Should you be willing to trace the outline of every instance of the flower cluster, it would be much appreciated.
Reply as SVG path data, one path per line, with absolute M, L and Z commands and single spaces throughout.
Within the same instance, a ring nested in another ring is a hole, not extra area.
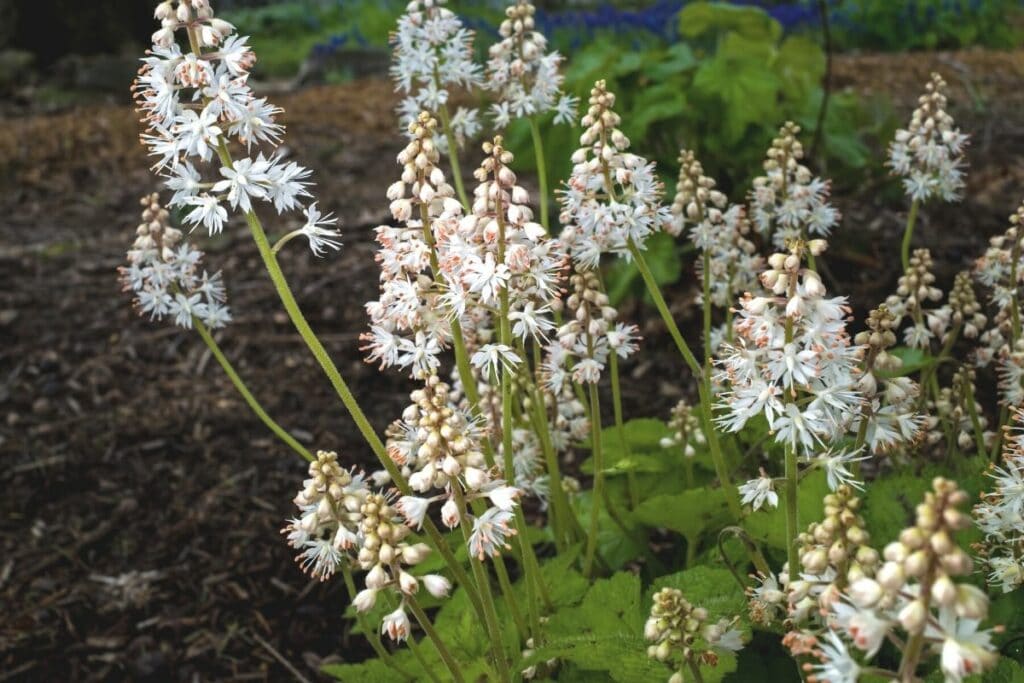
M 249 70 L 256 60 L 244 37 L 237 36 L 229 23 L 215 18 L 207 0 L 166 0 L 157 7 L 156 14 L 163 26 L 153 37 L 154 44 L 133 86 L 137 105 L 147 129 L 141 139 L 157 159 L 154 168 L 166 174 L 166 186 L 175 192 L 168 205 L 189 210 L 183 220 L 193 227 L 204 226 L 211 235 L 222 231 L 229 217 L 225 205 L 248 214 L 257 200 L 271 204 L 279 214 L 302 208 L 301 198 L 310 196 L 308 179 L 312 172 L 294 162 L 286 162 L 282 152 L 231 159 L 228 142 L 233 137 L 249 152 L 253 146 L 277 146 L 283 134 L 283 127 L 275 121 L 283 111 L 263 98 L 255 98 L 248 84 Z M 324 217 L 314 205 L 304 208 L 305 224 L 290 236 L 305 235 L 314 253 L 339 247 L 331 216 Z M 219 162 L 218 178 L 206 181 L 197 165 L 215 159 Z M 174 38 L 179 29 L 187 33 L 190 51 L 184 53 Z
M 615 95 L 608 90 L 602 79 L 591 90 L 588 110 L 580 122 L 585 130 L 580 138 L 580 147 L 572 156 L 573 169 L 560 198 L 561 206 L 560 220 L 563 226 L 561 239 L 574 261 L 584 269 L 597 268 L 602 253 L 628 254 L 632 245 L 641 249 L 650 235 L 669 226 L 672 220 L 670 210 L 661 204 L 663 189 L 652 162 L 628 152 L 630 142 L 618 127 L 622 119 L 614 111 Z
M 466 517 L 474 523 L 469 542 L 470 552 L 480 557 L 497 555 L 507 544 L 507 537 L 516 533 L 510 526 L 520 490 L 493 476 L 479 445 L 481 436 L 472 418 L 452 403 L 452 389 L 435 375 L 429 375 L 423 388 L 412 391 L 410 404 L 399 419 L 388 428 L 388 455 L 403 468 L 413 492 L 424 494 L 441 488 L 441 493 L 430 497 L 407 495 L 398 500 L 396 507 L 410 527 L 420 528 L 432 503 L 444 500 L 441 509 L 441 521 L 449 528 L 458 527 Z M 488 499 L 492 505 L 477 517 L 465 510 L 465 501 Z
M 906 194 L 916 201 L 924 201 L 937 196 L 944 201 L 957 201 L 964 185 L 963 174 L 964 161 L 963 156 L 969 138 L 955 127 L 953 119 L 947 112 L 946 83 L 939 74 L 933 73 L 924 93 L 919 99 L 919 106 L 914 110 L 908 128 L 896 130 L 895 138 L 890 146 L 888 163 L 894 174 L 902 177 Z
M 776 249 L 785 249 L 790 241 L 796 239 L 808 239 L 814 236 L 827 238 L 840 219 L 840 213 L 829 203 L 830 185 L 828 181 L 815 177 L 809 169 L 801 163 L 803 148 L 797 137 L 801 129 L 795 124 L 788 121 L 780 130 L 769 149 L 763 166 L 765 174 L 754 179 L 750 199 L 750 219 L 761 234 L 771 238 Z
M 544 35 L 535 30 L 534 16 L 537 9 L 527 0 L 518 0 L 506 9 L 506 17 L 499 26 L 500 41 L 490 47 L 486 76 L 486 87 L 497 94 L 499 100 L 492 105 L 495 123 L 498 128 L 505 128 L 513 118 L 522 118 L 555 111 L 555 123 L 572 123 L 576 116 L 577 98 L 560 92 L 563 78 L 559 70 L 563 58 L 557 51 L 546 53 L 547 41 Z
M 929 402 L 930 414 L 926 421 L 927 433 L 926 437 L 932 445 L 952 435 L 958 448 L 966 452 L 976 447 L 982 455 L 996 434 L 987 430 L 988 421 L 983 412 L 983 408 L 975 397 L 975 386 L 976 374 L 973 368 L 965 365 L 960 367 L 954 375 L 950 386 L 941 388 L 936 397 Z
M 1014 408 L 1013 415 L 1015 426 L 1007 428 L 1003 450 L 1003 462 L 1001 466 L 993 465 L 990 474 L 994 481 L 992 491 L 982 494 L 982 502 L 974 507 L 974 520 L 985 535 L 985 542 L 979 545 L 983 562 L 989 571 L 988 576 L 989 583 L 1000 588 L 1005 594 L 1024 585 L 1024 433 L 1021 426 L 1024 422 L 1024 412 Z
M 706 258 L 698 261 L 701 280 L 708 278 L 707 288 L 711 303 L 720 308 L 730 307 L 739 293 L 755 290 L 757 284 L 757 276 L 764 268 L 764 260 L 749 237 L 750 227 L 744 208 L 739 205 L 728 206 L 728 198 L 716 188 L 715 181 L 704 174 L 703 167 L 691 151 L 682 150 L 679 157 L 680 168 L 675 197 L 671 210 L 673 220 L 666 228 L 672 235 L 679 235 L 689 227 L 689 237 Z M 712 339 L 712 350 L 717 349 L 722 337 L 732 339 L 732 328 L 727 328 Z
M 837 604 L 850 583 L 866 576 L 872 577 L 880 564 L 879 553 L 869 545 L 870 538 L 860 513 L 861 499 L 856 496 L 852 487 L 842 484 L 824 498 L 824 520 L 810 524 L 807 530 L 798 536 L 800 572 L 799 579 L 786 584 L 790 618 L 795 623 L 803 623 L 812 615 L 832 609 L 843 610 L 845 606 Z
M 887 298 L 885 304 L 890 312 L 897 318 L 897 327 L 905 317 L 911 323 L 904 331 L 904 343 L 912 348 L 928 349 L 932 340 L 936 338 L 943 339 L 949 330 L 950 311 L 940 306 L 927 307 L 940 301 L 943 295 L 941 289 L 934 285 L 936 278 L 932 271 L 933 262 L 929 249 L 916 249 L 910 258 L 908 267 L 903 275 L 899 278 L 896 292 Z
M 863 668 L 853 651 L 862 651 L 866 660 L 873 658 L 884 641 L 902 631 L 904 637 L 895 639 L 903 655 L 898 676 L 911 681 L 924 655 L 938 654 L 940 667 L 948 682 L 959 683 L 967 676 L 992 668 L 998 656 L 991 638 L 992 631 L 978 629 L 988 612 L 988 597 L 974 585 L 954 580 L 972 573 L 972 559 L 954 540 L 955 534 L 970 526 L 970 518 L 960 510 L 969 498 L 954 482 L 936 477 L 922 503 L 917 506 L 915 524 L 901 532 L 898 540 L 884 547 L 882 563 L 873 576 L 848 574 L 848 587 L 841 599 L 831 600 L 825 619 L 826 643 L 822 645 L 815 634 L 793 632 L 785 639 L 796 655 L 811 650 L 821 663 L 804 667 L 819 680 L 856 681 Z
M 561 388 L 569 377 L 577 384 L 598 383 L 611 352 L 625 359 L 638 349 L 638 331 L 637 326 L 614 322 L 618 316 L 617 310 L 611 306 L 595 271 L 575 272 L 570 279 L 571 293 L 566 301 L 566 309 L 571 315 L 557 331 L 557 342 L 548 345 L 548 356 L 545 366 L 549 387 L 552 392 Z
M 341 468 L 336 453 L 320 451 L 309 467 L 309 476 L 294 501 L 301 513 L 282 530 L 291 546 L 301 551 L 296 559 L 310 575 L 322 581 L 327 580 L 340 568 L 354 566 L 366 571 L 365 588 L 353 597 L 353 603 L 360 612 L 370 610 L 381 590 L 393 590 L 402 597 L 415 594 L 421 582 L 434 597 L 445 597 L 452 586 L 444 576 L 429 574 L 416 578 L 405 569 L 422 562 L 430 552 L 429 547 L 421 543 L 410 543 L 406 540 L 410 532 L 392 504 L 390 495 L 372 491 L 364 475 Z M 409 622 L 402 603 L 395 611 L 385 616 L 381 630 L 394 640 L 402 640 L 409 635 Z
M 1017 406 L 1024 404 L 1024 342 L 1021 337 L 1019 283 L 1024 277 L 1024 266 L 1021 262 L 1021 227 L 1024 222 L 1024 203 L 1010 218 L 1010 227 L 1004 234 L 993 237 L 984 255 L 975 262 L 975 276 L 978 282 L 990 289 L 989 301 L 995 310 L 991 326 L 980 335 L 976 355 L 977 364 L 983 367 L 996 360 L 999 379 L 1000 400 L 1004 405 Z
M 696 456 L 696 447 L 702 447 L 707 441 L 700 424 L 700 417 L 690 404 L 685 399 L 679 401 L 673 408 L 668 425 L 671 435 L 660 440 L 661 447 L 668 449 L 681 449 L 685 458 L 692 458 Z
M 867 329 L 860 332 L 854 337 L 855 344 L 866 349 L 862 363 L 862 373 L 857 387 L 864 399 L 863 409 L 853 430 L 863 435 L 863 440 L 870 452 L 877 454 L 888 452 L 901 445 L 911 443 L 920 434 L 924 419 L 918 412 L 919 385 L 910 377 L 897 375 L 903 360 L 887 351 L 896 344 L 896 329 L 899 321 L 883 303 L 876 309 L 870 311 L 866 323 Z
M 702 664 L 712 667 L 718 666 L 718 652 L 736 652 L 743 648 L 742 634 L 735 626 L 737 619 L 722 618 L 716 622 L 709 622 L 709 614 L 706 609 L 692 605 L 679 589 L 668 587 L 660 590 L 654 594 L 652 608 L 644 628 L 645 639 L 653 643 L 648 648 L 648 656 L 673 666 L 678 671 L 668 680 L 672 683 L 684 680 L 683 667 L 697 668 Z
M 436 115 L 445 115 L 453 87 L 469 89 L 483 85 L 482 69 L 473 59 L 473 33 L 464 27 L 459 17 L 444 6 L 447 0 L 410 0 L 390 39 L 393 58 L 391 74 L 399 91 L 405 95 L 398 109 L 400 124 L 404 129 L 415 121 L 424 109 Z M 459 143 L 474 136 L 480 129 L 477 110 L 459 106 L 451 121 L 451 127 Z M 446 142 L 442 139 L 437 142 L 443 149 Z
M 135 296 L 135 304 L 140 313 L 154 319 L 173 318 L 176 325 L 188 329 L 193 327 L 194 320 L 199 320 L 209 328 L 221 328 L 232 320 L 226 302 L 226 293 L 220 272 L 210 274 L 204 270 L 200 273 L 200 264 L 205 254 L 183 239 L 181 231 L 171 226 L 169 213 L 160 203 L 158 193 L 153 193 L 141 198 L 142 220 L 136 229 L 136 239 L 127 254 L 128 265 L 120 268 L 120 279 L 126 291 L 131 291 Z
M 765 296 L 744 295 L 740 302 L 739 318 L 736 322 L 737 345 L 723 345 L 721 357 L 716 361 L 721 369 L 715 379 L 723 388 L 720 398 L 723 412 L 716 420 L 729 431 L 738 432 L 753 417 L 763 414 L 778 443 L 783 443 L 810 458 L 825 445 L 844 434 L 859 413 L 862 397 L 857 391 L 860 347 L 851 345 L 846 329 L 847 304 L 844 297 L 826 298 L 825 288 L 816 272 L 802 267 L 801 260 L 806 250 L 820 250 L 822 244 L 813 242 L 808 245 L 798 241 L 793 243 L 790 253 L 776 253 L 768 258 L 768 269 L 761 274 L 762 283 L 768 291 Z M 844 480 L 842 465 L 850 456 L 827 462 L 837 480 Z

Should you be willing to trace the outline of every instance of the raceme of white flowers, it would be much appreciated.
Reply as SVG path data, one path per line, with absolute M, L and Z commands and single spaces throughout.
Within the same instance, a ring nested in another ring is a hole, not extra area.
M 755 178 L 750 196 L 750 219 L 758 232 L 771 239 L 778 250 L 785 250 L 791 240 L 800 239 L 827 238 L 841 217 L 838 211 L 829 204 L 830 186 L 828 181 L 815 177 L 801 161 L 804 155 L 802 145 L 797 137 L 800 127 L 788 121 L 780 130 L 767 153 L 764 165 L 765 175 Z
M 410 0 L 391 37 L 392 57 L 391 74 L 397 90 L 405 96 L 397 109 L 403 129 L 413 123 L 423 110 L 439 116 L 451 98 L 453 89 L 469 90 L 483 85 L 483 70 L 473 59 L 473 32 L 464 27 L 460 18 L 444 6 L 447 0 Z M 474 137 L 480 130 L 478 110 L 459 106 L 452 118 L 451 125 L 460 145 L 466 140 Z M 444 151 L 446 142 L 442 139 L 436 142 Z
M 216 18 L 207 0 L 164 0 L 155 11 L 163 27 L 153 35 L 153 45 L 133 86 L 136 102 L 147 129 L 141 139 L 156 160 L 153 167 L 163 175 L 167 187 L 174 192 L 168 206 L 186 208 L 184 222 L 193 228 L 201 226 L 212 235 L 222 231 L 228 219 L 228 208 L 246 213 L 254 210 L 254 202 L 270 203 L 279 214 L 300 210 L 305 214 L 302 226 L 288 237 L 305 236 L 315 254 L 340 247 L 332 216 L 324 216 L 314 205 L 302 206 L 303 199 L 310 196 L 309 170 L 292 161 L 286 161 L 281 151 L 265 153 L 262 148 L 274 149 L 280 142 L 285 129 L 274 121 L 283 110 L 253 94 L 247 82 L 255 57 L 244 37 L 236 35 L 231 24 Z M 250 155 L 232 160 L 227 143 L 235 139 Z M 187 37 L 185 49 L 176 40 L 181 32 Z
M 561 91 L 563 77 L 559 69 L 564 57 L 556 52 L 545 52 L 548 40 L 534 28 L 535 6 L 525 0 L 519 0 L 506 9 L 506 17 L 499 26 L 500 41 L 489 48 L 485 87 L 496 93 L 498 101 L 491 105 L 496 128 L 505 128 L 513 118 L 522 118 L 554 111 L 555 124 L 575 122 L 578 99 Z
M 923 201 L 936 197 L 948 202 L 958 200 L 964 186 L 963 173 L 963 155 L 969 138 L 955 127 L 952 117 L 946 112 L 947 100 L 945 94 L 946 84 L 943 78 L 933 73 L 924 93 L 919 99 L 919 107 L 915 109 L 907 128 L 897 130 L 894 140 L 890 146 L 888 164 L 894 173 L 902 178 L 906 194 L 914 200 Z
M 596 397 L 609 374 L 617 401 L 617 364 L 639 349 L 640 328 L 619 318 L 599 270 L 607 255 L 641 260 L 650 237 L 660 230 L 694 243 L 711 358 L 696 379 L 714 395 L 697 405 L 681 399 L 672 411 L 661 447 L 675 452 L 691 487 L 694 461 L 715 453 L 717 427 L 732 435 L 761 420 L 786 456 L 786 480 L 776 477 L 776 462 L 744 463 L 749 481 L 725 488 L 735 505 L 755 512 L 787 504 L 788 560 L 777 573 L 762 559 L 745 615 L 714 614 L 672 586 L 656 590 L 644 633 L 649 657 L 670 667 L 672 683 L 680 683 L 743 648 L 746 624 L 786 629 L 785 642 L 811 682 L 846 683 L 870 673 L 912 682 L 930 659 L 950 683 L 993 668 L 996 656 L 986 594 L 966 581 L 975 564 L 955 536 L 970 525 L 966 494 L 952 481 L 936 477 L 907 528 L 880 552 L 872 545 L 859 496 L 884 469 L 944 455 L 1003 456 L 972 517 L 986 538 L 973 549 L 993 589 L 1009 593 L 1024 584 L 1024 345 L 1020 316 L 1024 204 L 979 259 L 944 292 L 928 249 L 908 250 L 895 293 L 871 310 L 857 331 L 846 297 L 829 295 L 815 264 L 841 217 L 830 201 L 830 184 L 807 168 L 796 124 L 783 125 L 744 204 L 731 204 L 691 151 L 682 150 L 674 203 L 663 204 L 663 186 L 654 164 L 632 152 L 605 81 L 597 81 L 590 92 L 570 175 L 558 191 L 560 231 L 541 226 L 501 134 L 482 142 L 471 194 L 463 191 L 450 135 L 460 147 L 478 137 L 483 124 L 475 108 L 453 107 L 475 91 L 491 96 L 489 123 L 500 130 L 516 119 L 553 114 L 554 123 L 575 122 L 577 98 L 563 91 L 562 58 L 536 29 L 534 5 L 523 0 L 510 4 L 484 67 L 473 62 L 473 35 L 443 0 L 412 0 L 392 36 L 392 75 L 404 98 L 398 111 L 409 138 L 397 157 L 398 175 L 385 191 L 393 223 L 375 228 L 380 294 L 365 305 L 370 327 L 361 337 L 368 362 L 402 369 L 415 385 L 408 404 L 381 439 L 366 437 L 385 469 L 368 475 L 342 465 L 336 453 L 319 450 L 294 501 L 298 511 L 283 530 L 304 572 L 319 580 L 362 573 L 352 601 L 361 619 L 381 601 L 388 610 L 373 627 L 395 641 L 411 639 L 417 621 L 454 672 L 416 599 L 421 587 L 436 599 L 447 598 L 457 580 L 485 623 L 491 570 L 508 584 L 503 555 L 509 550 L 524 585 L 544 587 L 530 572 L 534 544 L 524 526 L 524 504 L 557 532 L 558 504 L 579 491 L 580 483 L 558 469 L 574 448 L 591 439 L 596 483 L 601 413 Z M 133 88 L 147 129 L 142 137 L 171 196 L 166 209 L 155 192 L 142 198 L 142 221 L 119 277 L 141 314 L 189 328 L 222 328 L 231 320 L 221 275 L 202 270 L 203 256 L 176 226 L 220 234 L 235 211 L 255 225 L 261 205 L 298 217 L 268 254 L 303 236 L 317 257 L 342 247 L 335 220 L 311 195 L 310 170 L 284 158 L 279 108 L 252 93 L 247 81 L 256 56 L 231 25 L 215 17 L 208 0 L 165 0 L 155 10 L 161 23 Z M 915 201 L 956 199 L 962 188 L 966 139 L 946 112 L 945 83 L 934 75 L 907 129 L 898 131 L 887 162 Z M 795 512 L 800 477 L 820 469 L 829 488 L 822 521 L 799 527 Z M 452 555 L 438 529 L 455 531 L 476 575 L 465 579 L 457 560 L 448 562 L 451 578 L 425 571 L 428 554 Z M 1018 423 L 1002 435 L 984 413 L 986 384 L 977 369 L 995 365 L 1000 405 Z M 875 660 L 885 641 L 900 655 L 899 671 L 880 673 Z M 572 530 L 553 543 L 596 539 L 600 495 L 589 499 L 594 536 Z M 954 344 L 966 340 L 975 348 L 968 364 L 954 356 Z M 905 368 L 909 348 L 927 359 L 922 369 Z M 536 649 L 535 633 L 521 632 L 520 652 Z M 490 653 L 489 665 L 506 657 L 500 646 Z
M 957 543 L 955 535 L 972 524 L 962 509 L 970 497 L 949 480 L 936 478 L 921 504 L 917 505 L 915 523 L 901 532 L 898 539 L 885 547 L 881 554 L 872 549 L 857 512 L 861 502 L 846 488 L 825 498 L 825 521 L 811 526 L 802 539 L 800 580 L 788 585 L 789 616 L 796 627 L 784 640 L 795 656 L 812 654 L 819 662 L 803 666 L 811 681 L 854 682 L 869 671 L 870 663 L 886 640 L 895 643 L 901 655 L 898 679 L 913 680 L 919 665 L 928 658 L 935 658 L 946 682 L 956 683 L 992 668 L 999 656 L 990 631 L 979 626 L 988 613 L 989 600 L 984 591 L 961 579 L 972 573 L 972 559 Z
M 560 197 L 562 209 L 560 219 L 564 226 L 560 238 L 574 261 L 585 269 L 596 269 L 602 253 L 628 254 L 631 243 L 642 249 L 648 237 L 662 229 L 669 230 L 672 221 L 671 210 L 661 204 L 663 189 L 652 162 L 627 151 L 631 143 L 618 127 L 622 120 L 614 111 L 615 95 L 608 91 L 604 80 L 596 83 L 590 94 L 588 111 L 580 121 L 584 131 L 580 138 L 580 148 L 572 155 L 573 169 Z
M 171 226 L 169 213 L 160 203 L 158 193 L 153 193 L 141 199 L 142 210 L 141 222 L 136 229 L 136 239 L 127 254 L 128 265 L 120 268 L 120 278 L 125 289 L 135 294 L 135 304 L 140 314 L 155 319 L 171 318 L 180 327 L 191 329 L 195 319 L 213 329 L 224 327 L 231 319 L 222 278 L 220 271 L 211 274 L 199 268 L 205 254 L 183 239 L 181 231 Z

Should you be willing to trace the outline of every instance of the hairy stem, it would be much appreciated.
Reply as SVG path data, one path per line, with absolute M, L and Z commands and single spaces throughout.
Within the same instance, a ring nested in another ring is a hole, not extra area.
M 458 156 L 458 150 L 457 141 L 451 126 L 451 122 L 449 113 L 446 104 L 442 104 L 438 112 L 442 125 L 448 148 L 448 156 L 451 168 L 451 172 L 459 199 L 467 213 L 472 209 L 463 182 Z
M 583 572 L 585 577 L 590 578 L 592 571 L 598 536 L 599 518 L 604 482 L 604 466 L 601 439 L 602 432 L 598 392 L 596 383 L 588 384 L 591 419 L 592 460 L 594 476 L 593 488 L 591 498 L 591 508 L 588 535 L 584 559 Z
M 311 461 L 315 459 L 309 451 L 275 421 L 269 415 L 253 395 L 224 354 L 208 328 L 197 318 L 193 315 L 193 325 L 236 389 L 256 416 L 281 440 L 307 461 Z
M 786 497 L 786 516 L 788 575 L 792 583 L 799 578 L 798 556 L 796 544 L 796 538 L 799 533 L 798 506 L 798 471 L 797 456 L 795 448 L 792 444 L 787 444 L 785 451 Z
M 901 259 L 904 272 L 909 268 L 909 263 L 912 238 L 919 207 L 919 199 L 913 199 L 909 213 L 901 247 Z
M 549 220 L 549 202 L 547 172 L 542 137 L 536 120 L 532 117 L 527 118 L 530 128 L 534 149 L 538 176 L 541 224 L 550 235 L 551 230 Z
M 687 344 L 674 320 L 657 283 L 645 261 L 643 254 L 634 242 L 630 239 L 629 250 L 635 261 L 647 288 L 665 324 L 677 347 L 698 383 L 701 422 L 709 447 L 717 476 L 724 492 L 728 506 L 735 520 L 742 518 L 742 509 L 736 487 L 732 483 L 714 425 L 712 414 L 712 396 L 709 373 L 703 372 L 701 366 Z
M 405 599 L 408 606 L 419 624 L 436 648 L 442 660 L 448 669 L 456 683 L 464 683 L 465 680 L 458 662 L 454 659 L 440 635 L 436 630 L 430 620 L 413 595 L 407 595 Z

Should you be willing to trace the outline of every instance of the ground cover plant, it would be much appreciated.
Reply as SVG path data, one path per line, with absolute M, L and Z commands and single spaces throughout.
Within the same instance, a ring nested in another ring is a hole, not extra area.
M 393 221 L 376 229 L 379 296 L 367 304 L 363 351 L 382 372 L 405 374 L 415 387 L 389 429 L 378 434 L 298 305 L 277 255 L 303 241 L 325 260 L 343 247 L 336 219 L 318 209 L 309 170 L 284 156 L 280 109 L 248 88 L 254 52 L 204 0 L 169 0 L 156 7 L 161 26 L 133 89 L 147 130 L 143 137 L 168 195 L 148 193 L 121 278 L 141 314 L 195 331 L 267 428 L 309 465 L 283 532 L 302 569 L 319 581 L 342 580 L 352 600 L 351 615 L 378 657 L 326 669 L 341 680 L 718 680 L 766 665 L 784 681 L 959 680 L 981 673 L 1012 680 L 1022 674 L 1012 658 L 999 658 L 1024 580 L 1020 556 L 1022 351 L 1019 292 L 1023 207 L 947 293 L 936 287 L 932 255 L 913 245 L 918 216 L 961 198 L 968 138 L 947 112 L 946 82 L 934 75 L 884 161 L 908 197 L 899 287 L 861 321 L 853 318 L 846 298 L 829 293 L 822 277 L 831 234 L 846 227 L 830 200 L 830 184 L 806 165 L 800 125 L 783 121 L 747 194 L 726 196 L 692 150 L 679 151 L 676 190 L 670 202 L 655 167 L 625 134 L 614 91 L 598 77 L 581 99 L 563 89 L 562 58 L 535 29 L 532 4 L 513 2 L 483 65 L 473 61 L 472 34 L 442 2 L 414 0 L 396 22 L 392 76 L 405 98 L 395 116 L 408 140 L 381 192 Z M 244 219 L 286 314 L 365 440 L 308 450 L 261 407 L 210 332 L 231 325 L 224 279 L 184 230 L 221 233 L 233 213 Z M 619 363 L 645 350 L 636 324 L 622 320 L 606 289 L 603 268 L 619 260 L 633 263 L 680 356 L 673 379 L 694 391 L 667 416 L 624 415 Z M 648 261 L 651 241 L 660 234 L 692 243 L 701 285 L 699 329 L 681 331 Z M 521 184 L 501 131 L 519 119 L 527 126 L 539 165 L 534 195 Z M 543 162 L 550 129 L 577 125 L 569 175 L 554 183 Z M 366 472 L 347 466 L 346 449 L 373 452 L 380 469 Z M 269 236 L 263 218 L 301 213 L 298 228 Z M 483 111 L 453 104 L 468 89 L 490 100 Z

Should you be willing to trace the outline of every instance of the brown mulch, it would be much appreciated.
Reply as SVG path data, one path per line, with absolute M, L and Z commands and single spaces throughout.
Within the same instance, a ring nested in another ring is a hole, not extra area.
M 196 337 L 136 318 L 115 279 L 137 217 L 137 197 L 154 188 L 130 108 L 107 106 L 5 120 L 0 134 L 0 391 L 0 681 L 207 680 L 287 680 L 292 666 L 312 680 L 323 658 L 354 660 L 366 655 L 359 636 L 347 637 L 346 596 L 338 582 L 311 583 L 298 571 L 278 534 L 303 476 L 304 463 L 273 440 L 249 411 Z M 317 173 L 322 208 L 339 213 L 345 228 L 345 249 L 321 260 L 296 247 L 281 259 L 302 306 L 378 429 L 401 412 L 409 384 L 394 373 L 379 374 L 363 363 L 356 336 L 366 327 L 362 303 L 377 291 L 371 228 L 388 216 L 383 191 L 396 172 L 394 158 L 403 140 L 394 134 L 393 93 L 386 82 L 314 88 L 274 98 L 288 111 L 289 150 Z M 1024 196 L 1024 118 L 1019 87 L 1024 53 L 970 53 L 841 57 L 836 66 L 837 86 L 890 94 L 902 120 L 931 68 L 947 74 L 963 127 L 973 133 L 969 198 L 961 205 L 924 211 L 919 234 L 941 260 L 964 268 Z M 270 413 L 312 448 L 337 449 L 350 462 L 371 462 L 356 430 L 282 313 L 244 226 L 236 224 L 217 240 L 202 240 L 212 267 L 224 269 L 236 321 L 221 335 L 221 343 Z M 891 288 L 896 276 L 891 266 L 902 224 L 902 205 L 871 184 L 835 198 L 846 217 L 828 262 L 836 291 L 851 294 L 859 310 L 872 306 Z M 633 303 L 623 317 L 645 320 L 646 352 L 628 371 L 626 402 L 638 414 L 659 415 L 681 394 L 686 375 L 673 355 L 658 355 L 669 343 L 652 312 Z M 669 293 L 681 318 L 689 317 L 694 294 L 690 277 Z M 289 227 L 270 221 L 276 234 Z

